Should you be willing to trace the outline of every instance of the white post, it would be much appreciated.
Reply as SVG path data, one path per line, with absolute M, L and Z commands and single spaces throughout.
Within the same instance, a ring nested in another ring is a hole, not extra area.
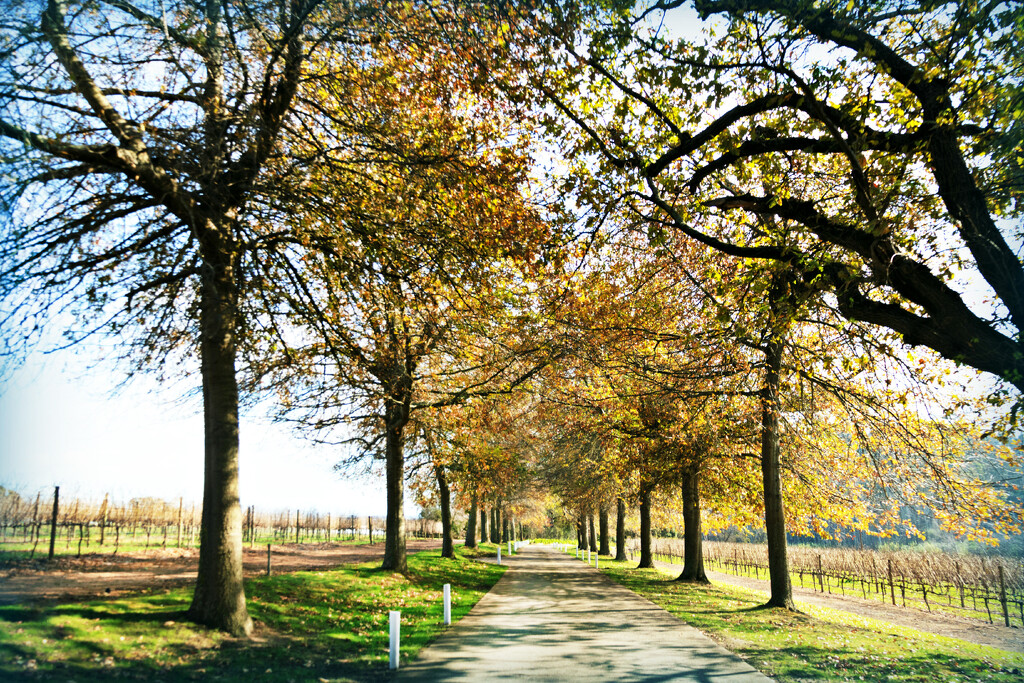
M 599 555 L 595 555 L 595 568 L 599 569 Z
M 512 550 L 512 542 L 510 541 L 508 541 L 508 554 L 510 557 L 513 553 Z
M 400 623 L 401 611 L 389 611 L 390 640 L 390 670 L 396 670 L 399 668 Z
M 497 564 L 501 565 L 501 548 L 499 544 L 497 547 Z
M 444 615 L 444 625 L 451 625 L 451 588 L 450 584 L 444 584 L 443 589 L 443 599 L 444 607 L 443 611 Z

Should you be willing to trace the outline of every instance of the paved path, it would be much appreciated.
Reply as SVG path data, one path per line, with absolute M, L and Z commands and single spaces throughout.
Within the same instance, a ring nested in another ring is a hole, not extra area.
M 534 681 L 626 681 L 643 682 L 682 681 L 701 683 L 763 683 L 770 680 L 737 657 L 659 607 L 604 577 L 595 569 L 549 546 L 527 546 L 508 562 L 511 568 L 487 595 L 461 621 L 421 653 L 417 660 L 399 670 L 398 681 L 493 681 L 519 679 Z

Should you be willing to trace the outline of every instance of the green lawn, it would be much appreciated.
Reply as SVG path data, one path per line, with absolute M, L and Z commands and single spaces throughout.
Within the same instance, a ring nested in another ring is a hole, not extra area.
M 292 573 L 246 580 L 249 609 L 257 627 L 253 641 L 239 640 L 182 621 L 192 593 L 189 589 L 151 591 L 113 599 L 0 607 L 0 680 L 154 680 L 211 679 L 221 681 L 358 681 L 388 678 L 388 611 L 402 611 L 402 662 L 406 662 L 445 628 L 442 622 L 442 590 L 445 583 L 452 584 L 453 622 L 463 616 L 503 574 L 504 568 L 467 559 L 462 548 L 457 548 L 458 560 L 441 560 L 439 550 L 410 555 L 407 575 L 378 570 L 375 562 L 328 571 Z
M 825 608 L 804 605 L 805 615 L 776 609 L 758 609 L 766 599 L 766 594 L 723 585 L 704 586 L 675 582 L 678 571 L 634 569 L 635 562 L 601 561 L 601 571 L 616 581 L 652 601 L 707 634 L 764 673 L 782 682 L 869 681 L 889 681 L 934 683 L 979 681 L 1001 683 L 1018 683 L 1024 679 L 1024 655 L 971 644 Z

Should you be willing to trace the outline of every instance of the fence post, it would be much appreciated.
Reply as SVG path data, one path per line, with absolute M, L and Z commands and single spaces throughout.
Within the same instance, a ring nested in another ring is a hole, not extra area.
M 497 547 L 497 564 L 500 565 L 501 563 L 501 548 L 500 543 Z
M 297 508 L 296 515 L 296 531 L 295 542 L 298 544 L 300 541 L 299 535 L 300 537 L 300 512 Z
M 389 651 L 390 655 L 390 670 L 397 670 L 399 666 L 400 630 L 400 611 L 389 611 L 390 643 Z
M 271 544 L 267 543 L 267 558 L 266 575 L 269 577 L 271 574 Z
M 59 486 L 55 486 L 54 499 L 52 511 L 51 528 L 48 560 L 53 560 L 55 549 L 55 543 L 59 505 Z
M 451 625 L 451 585 L 447 583 L 443 585 L 443 607 L 444 625 Z
M 1000 585 L 1000 601 L 1002 606 L 1005 626 L 1010 627 L 1010 622 L 1008 614 L 1008 606 L 1005 589 L 1003 565 L 999 564 L 998 567 L 998 573 Z
M 896 607 L 894 588 L 893 575 L 892 560 L 891 557 L 888 561 L 888 577 L 891 597 L 892 605 Z

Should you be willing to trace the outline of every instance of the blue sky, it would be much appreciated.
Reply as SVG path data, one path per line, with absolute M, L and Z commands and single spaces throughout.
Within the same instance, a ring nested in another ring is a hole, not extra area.
M 62 497 L 102 498 L 106 492 L 119 501 L 141 496 L 201 502 L 203 475 L 203 441 L 200 399 L 181 399 L 182 387 L 162 389 L 146 376 L 119 390 L 117 369 L 107 364 L 96 366 L 89 347 L 47 355 L 34 354 L 0 388 L 0 485 L 32 495 L 60 484 Z M 345 514 L 384 516 L 386 503 L 383 478 L 346 479 L 331 470 L 337 449 L 319 448 L 293 434 L 291 430 L 256 414 L 243 417 L 240 470 L 242 506 L 255 505 L 262 510 L 298 509 Z M 407 504 L 407 516 L 417 514 Z

